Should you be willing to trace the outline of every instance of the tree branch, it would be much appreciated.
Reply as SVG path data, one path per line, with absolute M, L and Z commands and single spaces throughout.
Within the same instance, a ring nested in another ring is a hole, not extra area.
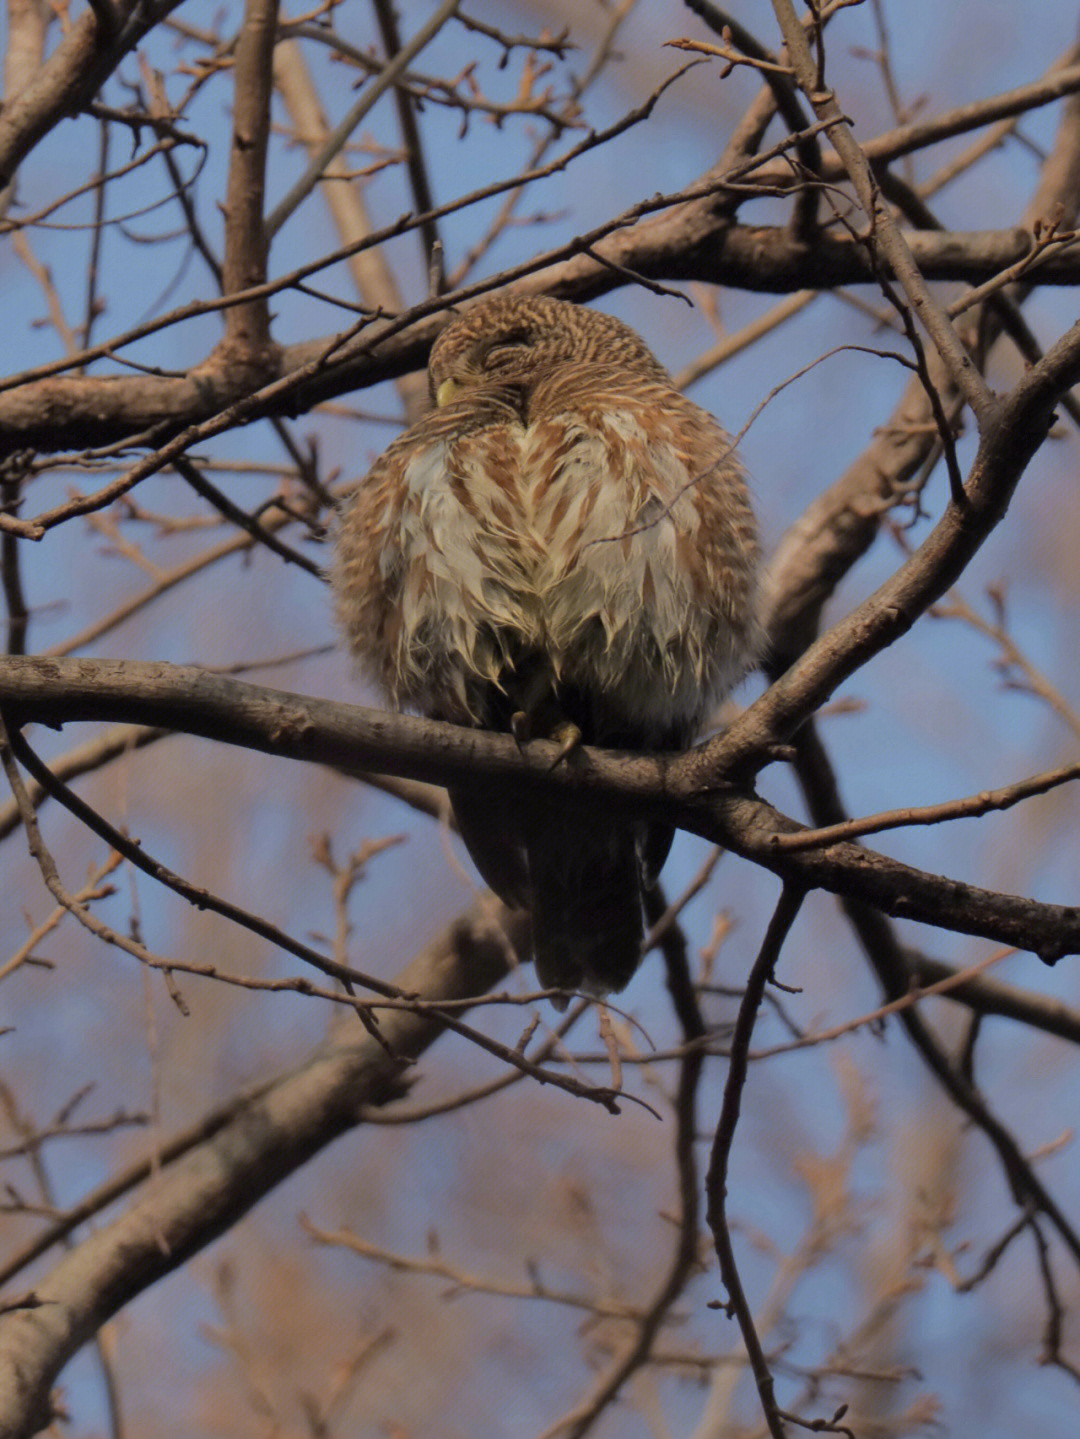
M 442 1033 L 442 1024 L 430 1015 L 397 1010 L 382 1017 L 380 1028 L 387 1045 L 352 1030 L 316 1051 L 309 1060 L 238 1103 L 233 1116 L 159 1172 L 152 1188 L 125 1213 L 90 1235 L 34 1286 L 35 1305 L 0 1315 L 0 1432 L 21 1439 L 50 1424 L 49 1390 L 66 1361 L 120 1308 L 207 1245 L 321 1149 L 362 1122 L 364 1107 L 384 1105 L 404 1092 L 406 1070 Z M 458 1000 L 481 994 L 506 973 L 506 944 L 491 935 L 490 922 L 474 915 L 459 922 L 427 948 L 397 977 L 401 990 L 437 1001 Z
M 467 782 L 559 789 L 571 804 L 595 801 L 660 818 L 752 859 L 791 884 L 848 895 L 891 914 L 1030 950 L 1048 962 L 1080 950 L 1080 910 L 990 891 L 915 869 L 852 843 L 834 843 L 821 850 L 791 853 L 777 847 L 773 837 L 802 827 L 754 795 L 741 793 L 716 760 L 727 737 L 682 754 L 627 755 L 583 747 L 574 764 L 551 767 L 559 746 L 545 741 L 531 741 L 523 754 L 512 737 L 267 689 L 188 667 L 151 663 L 12 657 L 0 662 L 0 705 L 12 723 L 37 722 L 56 726 L 79 719 L 157 725 L 292 759 L 324 764 L 353 776 L 375 771 L 444 784 Z
M 232 136 L 225 208 L 225 253 L 221 288 L 227 294 L 260 286 L 266 281 L 269 239 L 263 215 L 272 87 L 272 69 L 278 10 L 277 0 L 248 0 L 236 50 Z M 270 319 L 265 297 L 224 310 L 225 335 L 218 354 L 228 365 L 251 371 L 249 381 L 266 371 L 270 341 Z

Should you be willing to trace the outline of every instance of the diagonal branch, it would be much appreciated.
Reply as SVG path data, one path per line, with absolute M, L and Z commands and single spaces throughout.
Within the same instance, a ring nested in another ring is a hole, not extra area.
M 238 1103 L 234 1114 L 160 1170 L 155 1185 L 126 1212 L 91 1235 L 34 1285 L 35 1305 L 0 1315 L 0 1434 L 26 1437 L 50 1422 L 49 1390 L 66 1361 L 120 1308 L 222 1234 L 287 1177 L 335 1139 L 362 1123 L 364 1108 L 381 1106 L 402 1094 L 407 1067 L 439 1037 L 443 1026 L 433 1016 L 398 1010 L 382 1019 L 380 1029 L 386 1045 L 359 1031 L 330 1041 L 302 1064 Z M 506 947 L 479 915 L 460 921 L 425 950 L 397 977 L 401 990 L 437 1001 L 461 1000 L 485 992 L 506 973 Z
M 996 1153 L 1017 1206 L 1025 1211 L 1030 1207 L 1046 1215 L 1075 1260 L 1080 1264 L 1080 1233 L 1047 1189 L 1005 1124 L 994 1114 L 961 1063 L 953 1061 L 918 1009 L 907 1005 L 898 1016 L 916 1050 L 948 1096 L 984 1134 Z M 910 966 L 893 929 L 879 912 L 851 895 L 842 900 L 848 918 L 888 999 L 896 999 L 909 991 Z M 831 823 L 844 814 L 828 757 L 811 724 L 800 733 L 796 757 L 797 773 L 816 823 Z
M 460 0 L 443 0 L 443 4 L 427 22 L 397 53 L 328 136 L 311 160 L 304 174 L 277 205 L 267 219 L 268 233 L 274 234 L 322 179 L 326 165 L 341 149 L 357 126 L 382 95 L 406 70 L 411 60 L 436 36 L 457 10 Z
M 90 8 L 78 18 L 49 59 L 11 102 L 0 109 L 0 189 L 11 183 L 19 163 L 59 121 L 78 112 L 92 98 L 123 57 L 138 45 L 145 35 L 180 4 L 182 0 L 116 0 L 113 34 L 104 37 L 96 13 Z
M 907 632 L 918 618 L 955 583 L 975 553 L 1002 518 L 1026 466 L 1049 432 L 1058 396 L 1080 380 L 1080 326 L 1078 322 L 1024 375 L 1011 393 L 996 403 L 993 416 L 985 421 L 978 452 L 966 484 L 967 502 L 961 507 L 951 502 L 921 546 L 890 579 L 806 651 L 724 735 L 699 753 L 703 765 L 713 759 L 724 773 L 731 773 L 732 765 L 760 763 L 772 745 L 786 741 L 809 715 L 829 698 L 841 682 Z

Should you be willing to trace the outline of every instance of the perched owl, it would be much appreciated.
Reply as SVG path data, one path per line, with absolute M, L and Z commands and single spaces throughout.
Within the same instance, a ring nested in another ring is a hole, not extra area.
M 340 519 L 334 579 L 340 620 L 353 651 L 395 704 L 440 720 L 528 737 L 634 750 L 681 749 L 692 739 L 718 700 L 747 667 L 754 648 L 755 526 L 741 467 L 721 426 L 678 391 L 639 336 L 617 319 L 552 298 L 500 295 L 474 306 L 441 333 L 430 354 L 431 412 L 392 444 L 348 502 Z M 643 935 L 642 886 L 655 883 L 673 837 L 667 826 L 627 820 L 562 796 L 523 799 L 480 784 L 455 787 L 450 794 L 460 833 L 485 881 L 511 906 L 531 909 L 537 978 L 546 987 L 603 993 L 624 988 L 639 963 Z

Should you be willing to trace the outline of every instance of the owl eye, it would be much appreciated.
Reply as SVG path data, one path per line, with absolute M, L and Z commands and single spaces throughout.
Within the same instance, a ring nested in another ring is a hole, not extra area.
M 478 357 L 481 367 L 488 370 L 497 368 L 508 361 L 512 361 L 522 351 L 529 347 L 529 336 L 524 332 L 516 332 L 495 337 L 482 345 Z

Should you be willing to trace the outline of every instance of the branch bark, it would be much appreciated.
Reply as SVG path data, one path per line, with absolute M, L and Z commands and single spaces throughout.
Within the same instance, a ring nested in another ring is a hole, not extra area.
M 278 10 L 277 0 L 248 0 L 236 50 L 232 140 L 225 207 L 225 252 L 223 270 L 223 292 L 228 295 L 262 285 L 266 281 L 269 240 L 264 218 L 265 178 L 272 89 L 272 69 Z M 249 370 L 249 381 L 265 371 L 270 345 L 270 317 L 265 297 L 225 309 L 225 337 L 209 363 Z

